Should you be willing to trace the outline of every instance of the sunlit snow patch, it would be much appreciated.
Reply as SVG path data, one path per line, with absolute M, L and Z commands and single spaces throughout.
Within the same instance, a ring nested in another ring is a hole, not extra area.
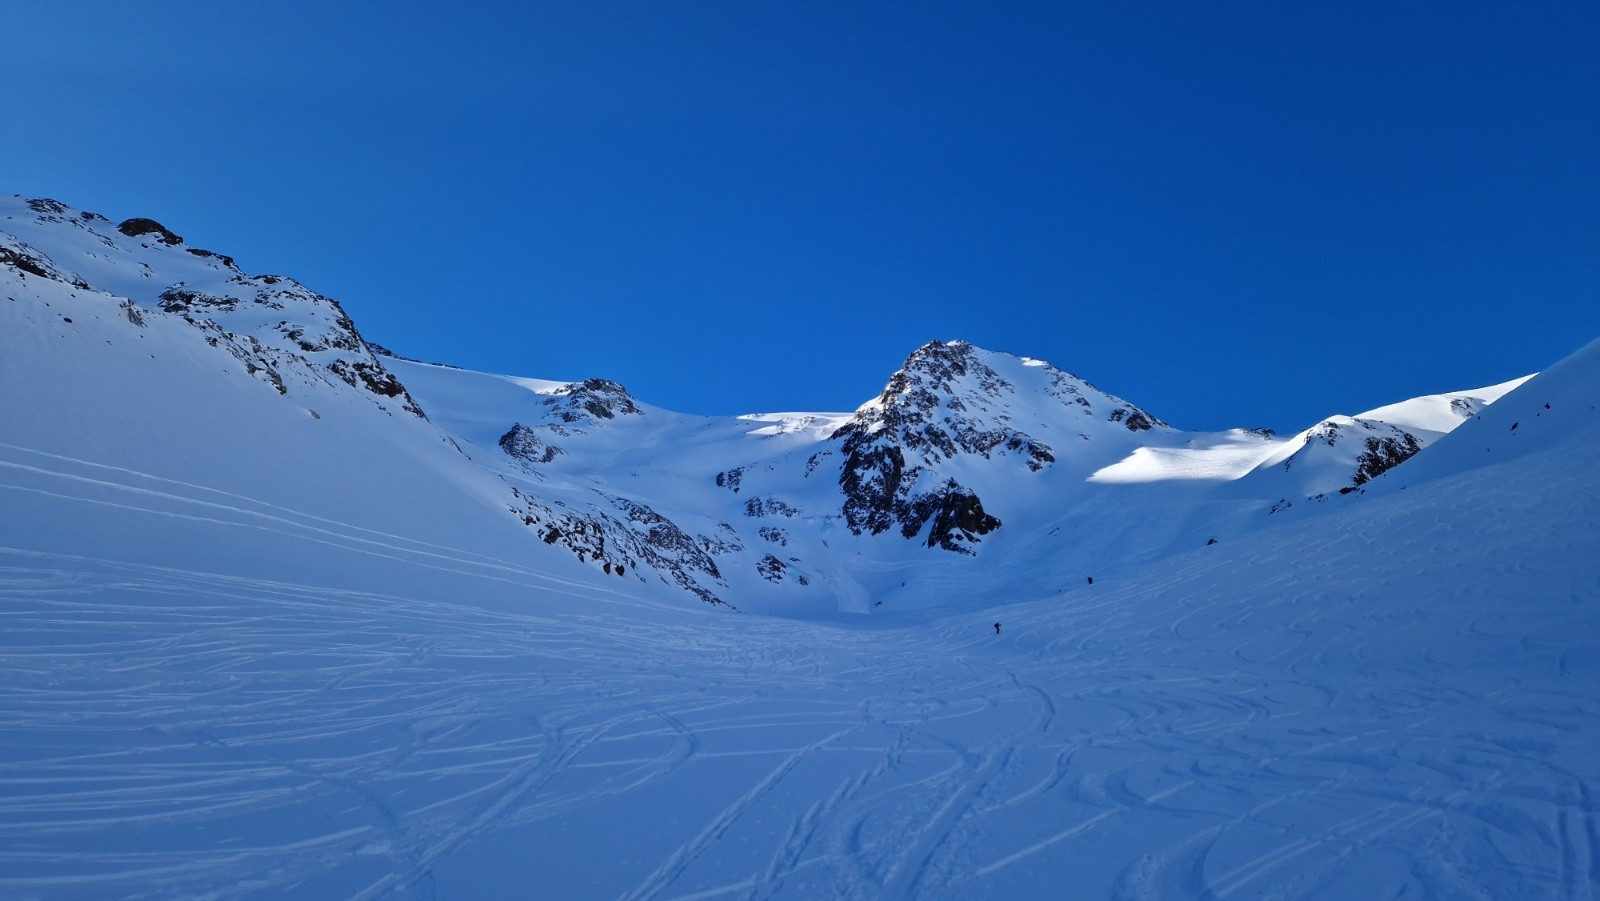
M 851 414 L 843 413 L 759 413 L 738 416 L 740 420 L 753 423 L 765 423 L 745 433 L 752 436 L 769 437 L 790 434 L 808 434 L 819 440 L 825 439 L 851 419 Z
M 1128 484 L 1186 480 L 1199 481 L 1231 481 L 1242 477 L 1285 443 L 1280 441 L 1267 442 L 1259 437 L 1241 438 L 1231 437 L 1248 433 L 1232 432 L 1220 437 L 1218 443 L 1202 447 L 1140 447 L 1123 459 L 1092 473 L 1087 481 L 1105 484 Z

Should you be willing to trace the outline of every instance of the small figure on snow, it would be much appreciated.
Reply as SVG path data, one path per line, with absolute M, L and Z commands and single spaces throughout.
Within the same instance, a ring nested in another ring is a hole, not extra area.
M 997 635 L 1001 633 L 1001 624 L 997 622 L 994 624 L 994 628 Z
M 1090 577 L 1087 577 L 1087 584 L 1091 586 L 1094 582 L 1094 580 L 1092 576 L 1088 576 Z

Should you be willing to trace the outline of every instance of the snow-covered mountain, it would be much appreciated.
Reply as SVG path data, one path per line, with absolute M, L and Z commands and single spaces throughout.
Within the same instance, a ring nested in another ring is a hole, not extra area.
M 1308 498 L 1358 490 L 1517 384 L 1397 403 L 1356 417 L 1334 416 L 1286 440 L 1261 431 L 1184 433 L 1145 410 L 1046 363 L 956 342 L 931 342 L 913 352 L 877 396 L 850 414 L 773 414 L 721 419 L 684 416 L 650 406 L 606 378 L 559 383 L 417 363 L 367 343 L 337 303 L 284 276 L 245 274 L 229 256 L 190 246 L 175 232 L 150 219 L 111 220 L 52 200 L 11 198 L 3 203 L 4 275 L 32 317 L 79 304 L 120 309 L 122 338 L 143 337 L 156 318 L 171 319 L 173 340 L 205 343 L 281 394 L 283 404 L 313 410 L 360 397 L 383 411 L 427 420 L 420 428 L 461 453 L 443 466 L 501 517 L 501 531 L 520 524 L 533 560 L 549 545 L 606 575 L 741 609 L 813 613 L 940 600 L 924 584 L 988 569 L 988 548 L 1013 544 L 1010 536 L 1044 530 L 1059 537 L 1074 567 L 1102 572 L 1258 528 L 1272 515 Z M 402 427 L 387 426 L 368 438 L 370 457 Z M 289 453 L 299 457 L 326 454 L 313 445 Z M 1099 541 L 1099 536 L 1134 534 L 1139 540 Z M 972 561 L 927 561 L 949 552 Z
M 0 894 L 506 894 L 538 878 L 561 897 L 1054 897 L 1068 884 L 1091 896 L 1367 895 L 1386 893 L 1576 896 L 1600 883 L 1595 797 L 1600 645 L 1600 342 L 1532 377 L 1328 418 L 1288 438 L 1252 429 L 1191 433 L 1047 363 L 953 341 L 924 344 L 856 411 L 696 417 L 659 409 L 603 377 L 561 383 L 412 361 L 368 342 L 336 302 L 285 276 L 255 275 L 149 219 L 112 220 L 49 200 L 0 198 L 0 710 L 7 732 L 0 774 Z

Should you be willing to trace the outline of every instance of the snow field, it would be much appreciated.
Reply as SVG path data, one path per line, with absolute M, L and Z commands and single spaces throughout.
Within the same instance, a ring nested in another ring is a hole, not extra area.
M 1600 878 L 1594 799 L 1600 684 L 1600 547 L 1593 529 L 1596 493 L 1569 490 L 1584 463 L 1558 454 L 1537 468 L 1500 466 L 1396 493 L 1314 524 L 1302 522 L 1052 597 L 962 615 L 870 619 L 871 627 L 735 616 L 557 610 L 436 601 L 7 548 L 2 559 L 5 754 L 0 776 L 0 891 L 71 896 L 276 893 L 340 896 L 505 894 L 530 884 L 561 897 L 1365 897 L 1411 890 L 1438 895 L 1589 897 Z M 504 581 L 463 579 L 485 598 L 508 590 Z M 1469 513 L 1497 508 L 1514 529 Z M 562 589 L 529 582 L 541 598 Z

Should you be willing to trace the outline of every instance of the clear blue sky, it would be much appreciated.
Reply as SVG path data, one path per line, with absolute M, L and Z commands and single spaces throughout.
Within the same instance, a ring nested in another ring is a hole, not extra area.
M 92 2 L 61 0 L 7 8 L 0 190 L 55 197 L 114 217 L 149 216 L 256 271 L 289 274 L 342 301 L 369 338 L 412 356 L 543 378 L 616 378 L 647 402 L 695 414 L 850 408 L 875 394 L 908 352 L 927 340 L 953 338 L 1050 360 L 1187 428 L 1270 425 L 1285 430 L 1421 393 L 1495 382 L 1547 365 L 1600 333 L 1600 4 L 1582 3 L 728 3 Z

